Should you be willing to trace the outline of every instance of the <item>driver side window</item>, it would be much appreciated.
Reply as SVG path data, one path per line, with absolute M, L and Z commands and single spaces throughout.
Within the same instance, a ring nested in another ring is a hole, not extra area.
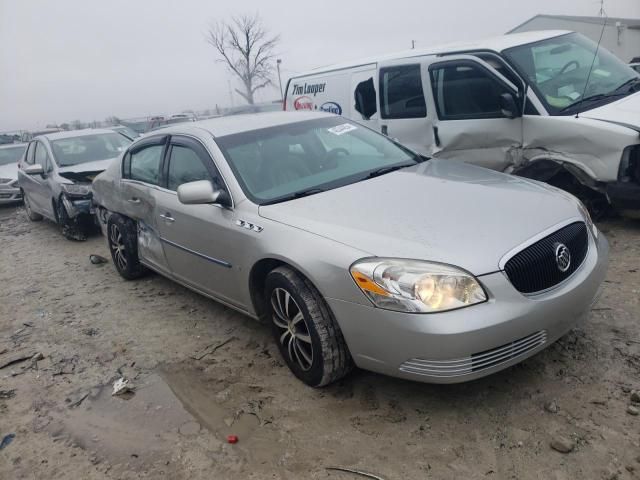
M 470 62 L 456 62 L 435 67 L 431 69 L 431 82 L 439 119 L 444 120 L 484 119 L 489 118 L 503 118 L 504 115 L 501 110 L 500 98 L 503 93 L 513 93 L 496 78 L 483 68 Z
M 40 164 L 45 172 L 51 171 L 51 166 L 46 148 L 42 142 L 36 142 L 35 159 L 35 164 Z

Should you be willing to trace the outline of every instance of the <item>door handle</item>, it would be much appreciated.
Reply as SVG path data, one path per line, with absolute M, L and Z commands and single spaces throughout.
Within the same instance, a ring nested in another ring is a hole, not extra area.
M 168 212 L 164 214 L 160 214 L 160 217 L 164 219 L 164 220 L 169 222 L 173 222 L 176 220 L 171 216 L 172 215 Z
M 138 198 L 135 197 L 133 198 L 128 199 L 128 202 L 130 203 L 137 204 L 138 204 L 142 201 Z
M 436 146 L 439 147 L 441 146 L 441 142 L 440 140 L 438 128 L 437 126 L 433 126 L 434 141 Z

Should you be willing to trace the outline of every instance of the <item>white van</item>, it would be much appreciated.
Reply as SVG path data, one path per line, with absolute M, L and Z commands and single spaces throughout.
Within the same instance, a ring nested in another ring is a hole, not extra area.
M 601 214 L 611 204 L 622 210 L 640 211 L 640 92 L 640 74 L 601 47 L 596 53 L 596 44 L 580 34 L 566 31 L 546 31 L 511 34 L 480 42 L 420 50 L 320 68 L 288 80 L 284 109 L 289 110 L 319 110 L 343 115 L 388 135 L 423 155 L 456 159 L 548 182 L 572 192 L 581 198 L 595 215 Z

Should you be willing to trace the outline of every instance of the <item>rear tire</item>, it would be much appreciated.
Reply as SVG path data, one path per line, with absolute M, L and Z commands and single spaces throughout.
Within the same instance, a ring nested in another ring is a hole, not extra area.
M 111 214 L 107 222 L 107 238 L 113 262 L 119 274 L 126 280 L 133 280 L 144 276 L 149 270 L 139 262 L 137 243 L 137 226 L 134 221 L 118 214 Z
M 34 222 L 43 220 L 43 216 L 33 211 L 32 209 L 28 198 L 24 191 L 22 193 L 23 201 L 25 209 L 26 214 L 29 220 Z
M 289 267 L 278 267 L 267 275 L 265 293 L 269 315 L 271 319 L 274 338 L 285 361 L 294 375 L 308 385 L 314 387 L 322 387 L 338 380 L 347 375 L 353 367 L 352 359 L 341 331 L 327 304 L 315 287 L 305 278 Z

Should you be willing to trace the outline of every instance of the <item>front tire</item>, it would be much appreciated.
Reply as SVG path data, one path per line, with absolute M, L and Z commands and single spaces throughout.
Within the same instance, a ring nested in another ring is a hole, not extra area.
M 31 207 L 30 202 L 27 196 L 23 190 L 22 194 L 25 211 L 29 220 L 34 222 L 43 220 L 43 216 L 33 211 Z
M 286 363 L 295 376 L 308 385 L 314 387 L 321 387 L 341 379 L 352 369 L 353 363 L 341 330 L 323 298 L 317 290 L 307 279 L 288 267 L 279 267 L 268 274 L 266 281 L 265 296 L 268 302 L 268 309 L 272 324 L 273 336 Z
M 146 274 L 148 270 L 139 261 L 137 245 L 137 228 L 136 224 L 133 220 L 117 214 L 111 214 L 107 222 L 107 237 L 112 259 L 115 266 L 119 274 L 126 280 L 133 280 L 141 277 Z

